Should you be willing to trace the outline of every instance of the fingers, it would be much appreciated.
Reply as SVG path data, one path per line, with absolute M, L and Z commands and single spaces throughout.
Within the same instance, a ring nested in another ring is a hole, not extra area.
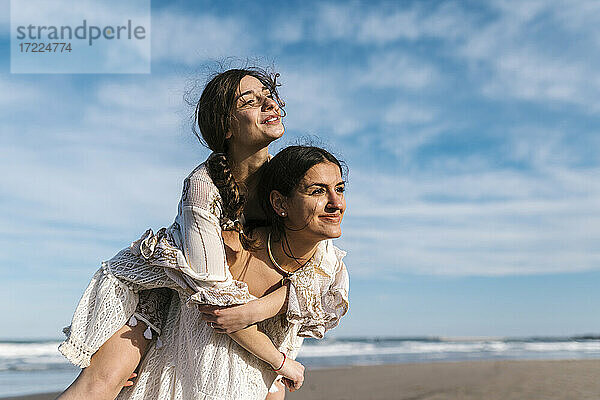
M 220 333 L 230 333 L 230 331 L 217 322 L 213 322 L 209 320 L 206 320 L 208 326 L 212 328 L 215 332 Z
M 289 379 L 284 377 L 283 379 L 282 377 L 282 382 L 285 386 L 290 392 L 294 392 L 295 390 L 293 381 Z
M 202 315 L 201 319 L 208 322 L 216 323 L 218 318 L 217 316 L 210 314 L 208 314 L 202 313 Z
M 203 313 L 204 314 L 213 314 L 218 310 L 217 306 L 207 305 L 198 305 L 197 308 L 198 306 L 199 311 Z
M 126 387 L 133 386 L 134 384 L 133 379 L 137 377 L 137 373 L 133 372 L 126 382 L 123 386 Z
M 295 388 L 296 390 L 300 389 L 304 382 L 304 371 L 305 369 L 303 365 L 301 364 L 300 363 L 301 370 L 302 372 L 300 378 L 296 383 Z
M 197 305 L 198 309 L 203 313 L 214 315 L 220 315 L 228 309 L 233 307 L 235 306 L 225 306 L 203 305 Z

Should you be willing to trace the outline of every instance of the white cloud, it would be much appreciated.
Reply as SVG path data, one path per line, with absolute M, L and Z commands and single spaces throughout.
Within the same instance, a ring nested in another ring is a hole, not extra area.
M 584 62 L 557 58 L 555 57 L 550 58 L 536 53 L 536 49 L 509 49 L 496 54 L 496 58 L 492 65 L 495 73 L 493 79 L 483 84 L 483 92 L 488 95 L 496 97 L 510 96 L 521 99 L 544 103 L 551 101 L 564 102 L 597 109 L 596 103 L 600 98 L 597 93 L 600 88 L 600 80 L 593 78 L 594 74 Z
M 559 11 L 554 13 L 553 18 L 569 33 L 577 34 L 584 30 L 590 34 L 589 38 L 593 40 L 596 44 L 600 44 L 600 38 L 597 37 L 600 32 L 600 3 L 594 0 L 580 0 L 569 4 L 569 7 L 564 7 L 564 3 L 558 2 L 555 5 L 555 9 Z
M 0 152 L 0 168 L 9 172 L 0 177 L 0 193 L 7 213 L 0 215 L 0 230 L 4 233 L 2 263 L 6 268 L 17 263 L 24 270 L 34 270 L 51 265 L 61 265 L 63 272 L 68 270 L 67 264 L 80 271 L 111 255 L 120 246 L 124 246 L 147 228 L 169 225 L 175 215 L 183 178 L 204 156 L 187 125 L 187 121 L 181 114 L 184 83 L 180 78 L 135 76 L 130 78 L 107 79 L 92 87 L 91 93 L 82 94 L 74 91 L 60 79 L 45 81 L 33 91 L 26 90 L 30 85 L 25 78 L 14 77 L 4 86 L 21 95 L 19 103 L 11 102 L 13 113 L 20 115 L 34 104 L 54 105 L 57 86 L 62 96 L 58 114 L 20 117 L 10 116 L 2 125 L 2 144 Z M 177 129 L 181 124 L 186 125 L 184 140 Z M 64 110 L 74 110 L 68 120 Z
M 437 80 L 437 73 L 432 66 L 422 61 L 400 53 L 374 54 L 366 65 L 342 69 L 333 67 L 317 67 L 295 64 L 281 68 L 282 94 L 287 105 L 288 113 L 286 120 L 287 127 L 307 133 L 319 133 L 343 135 L 354 134 L 370 124 L 382 125 L 382 130 L 391 130 L 404 123 L 421 124 L 432 122 L 436 115 L 432 107 L 422 101 L 418 105 L 405 98 L 407 94 L 404 90 L 402 98 L 392 90 L 383 97 L 372 95 L 373 91 L 383 89 L 408 89 L 412 92 L 429 88 Z M 392 106 L 387 106 L 386 98 L 393 98 Z M 431 136 L 426 132 L 422 136 Z
M 399 38 L 416 39 L 420 37 L 422 32 L 419 22 L 420 19 L 416 10 L 414 8 L 409 10 L 396 12 L 389 14 L 367 14 L 364 18 L 358 30 L 358 37 L 361 42 L 387 42 L 395 40 Z
M 290 69 L 282 68 L 282 79 L 283 85 L 281 91 L 287 106 L 288 115 L 285 119 L 286 126 L 307 134 L 321 133 L 326 135 L 333 134 L 342 135 L 354 133 L 363 127 L 367 121 L 365 109 L 360 110 L 361 104 L 354 101 L 353 91 L 355 87 L 341 74 L 325 69 L 317 70 L 313 69 L 309 70 L 301 67 L 291 67 Z
M 168 76 L 163 78 L 142 78 L 133 82 L 121 83 L 108 83 L 99 85 L 95 94 L 96 98 L 84 110 L 84 123 L 91 127 L 103 127 L 108 132 L 113 132 L 118 135 L 127 135 L 133 140 L 139 141 L 164 136 L 166 132 L 171 132 L 182 123 L 184 111 L 188 111 L 184 104 L 185 80 Z
M 596 49 L 600 46 L 600 14 L 597 2 L 585 1 L 570 3 L 568 7 L 561 1 L 512 1 L 498 0 L 486 4 L 487 9 L 475 11 L 458 2 L 447 2 L 435 7 L 417 5 L 402 7 L 395 3 L 374 7 L 361 7 L 358 3 L 342 4 L 325 3 L 316 9 L 314 18 L 310 19 L 313 37 L 305 38 L 324 42 L 345 41 L 365 47 L 375 45 L 367 51 L 372 56 L 370 70 L 375 73 L 364 78 L 365 82 L 377 87 L 399 87 L 417 89 L 430 85 L 438 73 L 431 65 L 421 64 L 410 58 L 389 55 L 389 45 L 433 39 L 442 46 L 436 53 L 469 64 L 469 76 L 481 81 L 481 93 L 496 98 L 516 98 L 541 104 L 558 103 L 573 104 L 593 112 L 597 111 L 600 103 L 600 79 L 596 78 L 600 62 Z
M 574 164 L 580 161 L 578 152 L 569 141 L 569 137 L 563 131 L 551 128 L 545 129 L 534 126 L 520 126 L 511 130 L 507 138 L 507 157 L 515 161 L 528 163 L 538 170 L 542 170 L 556 166 Z
M 243 20 L 231 17 L 219 17 L 207 14 L 189 15 L 167 11 L 154 12 L 152 22 L 152 57 L 155 62 L 180 63 L 188 65 L 195 65 L 207 61 L 231 56 L 242 57 L 249 54 L 248 51 L 254 47 L 254 41 L 253 36 L 248 34 L 248 30 Z
M 324 41 L 329 41 L 343 38 L 350 37 L 356 28 L 357 15 L 354 7 L 343 6 L 329 3 L 321 3 L 314 12 L 312 28 L 314 31 L 313 33 L 316 39 Z
M 482 78 L 482 91 L 487 95 L 499 98 L 511 97 L 539 103 L 557 102 L 573 104 L 592 111 L 598 110 L 600 80 L 595 77 L 600 63 L 600 59 L 594 49 L 599 45 L 586 39 L 597 37 L 599 20 L 592 24 L 588 15 L 586 24 L 577 24 L 589 10 L 590 3 L 570 3 L 566 14 L 563 2 L 549 2 L 537 1 L 519 2 L 497 1 L 492 4 L 497 14 L 496 18 L 490 22 L 478 27 L 471 27 L 471 32 L 459 46 L 456 53 L 470 63 L 473 71 L 479 71 Z
M 362 6 L 358 3 L 341 4 L 325 3 L 316 8 L 313 16 L 310 20 L 314 37 L 317 41 L 347 40 L 365 45 L 372 44 L 379 46 L 402 40 L 413 41 L 425 38 L 436 38 L 453 39 L 464 34 L 465 26 L 471 24 L 471 17 L 454 3 L 446 3 L 433 7 L 416 4 L 408 8 L 399 7 L 399 3 L 380 3 L 376 8 L 370 5 Z
M 300 15 L 296 15 L 295 18 L 290 18 L 288 14 L 283 16 L 279 17 L 273 25 L 277 27 L 275 36 L 272 38 L 278 43 L 284 43 L 282 44 L 294 43 L 303 40 L 305 36 L 304 18 Z
M 435 114 L 433 110 L 427 107 L 413 104 L 413 103 L 402 101 L 398 101 L 387 108 L 384 114 L 384 119 L 387 123 L 396 125 L 421 124 L 431 122 L 434 118 Z
M 362 85 L 380 88 L 403 88 L 415 90 L 425 88 L 431 86 L 436 80 L 438 74 L 436 70 L 430 63 L 399 52 L 386 51 L 384 52 L 377 52 L 371 55 L 367 67 L 363 70 L 357 71 L 355 79 Z
M 554 168 L 542 174 L 513 171 L 484 171 L 465 174 L 451 171 L 387 174 L 370 171 L 351 170 L 352 178 L 348 193 L 348 207 L 341 244 L 350 250 L 348 264 L 357 276 L 392 275 L 398 272 L 441 275 L 477 275 L 481 276 L 564 273 L 599 269 L 600 252 L 596 246 L 600 237 L 600 214 L 597 206 L 600 202 L 600 184 L 592 179 L 600 172 L 597 168 L 587 169 Z
M 0 75 L 0 105 L 3 109 L 4 112 L 36 102 L 42 97 L 44 97 L 44 92 L 36 84 L 28 82 L 24 80 L 11 79 L 7 79 L 3 76 Z
M 124 247 L 145 229 L 169 225 L 175 215 L 182 181 L 191 166 L 171 166 L 156 161 L 156 155 L 115 147 L 95 148 L 84 145 L 49 147 L 42 152 L 26 145 L 3 146 L 0 165 L 3 170 L 18 171 L 18 173 L 4 174 L 0 181 L 0 189 L 4 205 L 11 213 L 0 215 L 0 223 L 4 235 L 2 261 L 6 268 L 14 264 L 22 265 L 23 273 L 58 265 L 76 265 L 83 269 L 111 256 L 120 246 Z
M 407 115 L 403 114 L 404 110 L 397 111 L 392 109 L 387 112 L 398 113 L 393 116 L 387 116 L 392 119 L 385 121 L 392 125 L 381 129 L 383 131 L 378 135 L 383 147 L 390 153 L 395 155 L 398 159 L 398 163 L 408 164 L 412 161 L 415 151 L 422 146 L 430 143 L 445 132 L 448 128 L 447 124 L 432 121 L 425 123 L 424 118 L 434 117 L 428 110 L 419 109 L 415 110 L 416 115 Z

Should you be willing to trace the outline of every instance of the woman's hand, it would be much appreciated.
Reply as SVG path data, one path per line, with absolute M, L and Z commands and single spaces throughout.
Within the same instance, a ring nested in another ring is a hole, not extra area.
M 126 382 L 123 386 L 123 387 L 127 387 L 135 385 L 134 384 L 133 380 L 137 377 L 137 373 L 133 372 L 130 376 Z
M 301 388 L 304 381 L 304 373 L 305 367 L 300 363 L 290 358 L 286 358 L 284 363 L 280 370 L 277 371 L 277 373 L 283 376 L 282 383 L 292 392 Z
M 200 305 L 198 306 L 202 314 L 202 320 L 206 321 L 217 333 L 232 333 L 243 329 L 256 322 L 254 319 L 254 308 L 251 300 L 251 302 L 242 305 L 227 307 L 222 307 L 207 305 Z

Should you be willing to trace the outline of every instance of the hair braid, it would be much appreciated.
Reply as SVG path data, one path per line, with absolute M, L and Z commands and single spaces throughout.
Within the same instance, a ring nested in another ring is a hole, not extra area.
M 234 177 L 226 156 L 224 153 L 214 153 L 207 161 L 208 172 L 219 192 L 221 196 L 223 207 L 223 213 L 221 221 L 221 226 L 223 230 L 233 230 L 238 232 L 241 244 L 246 250 L 254 250 L 256 240 L 247 236 L 243 229 L 243 225 L 240 220 L 242 216 L 246 198 L 240 189 Z
M 231 69 L 215 75 L 206 85 L 195 108 L 193 131 L 200 141 L 214 152 L 207 162 L 208 171 L 210 176 L 220 193 L 223 206 L 223 219 L 221 223 L 223 230 L 234 230 L 239 232 L 240 242 L 245 249 L 256 249 L 255 240 L 250 239 L 245 233 L 241 222 L 245 201 L 245 196 L 235 180 L 226 156 L 228 145 L 226 137 L 231 125 L 235 108 L 236 94 L 243 76 L 253 76 L 269 89 L 278 105 L 281 115 L 285 115 L 283 109 L 285 105 L 277 92 L 279 74 L 271 73 L 256 67 L 249 67 L 240 69 Z

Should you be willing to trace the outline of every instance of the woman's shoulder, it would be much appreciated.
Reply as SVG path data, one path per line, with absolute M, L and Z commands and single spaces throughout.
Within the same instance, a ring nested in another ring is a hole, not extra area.
M 181 201 L 182 199 L 182 204 L 208 204 L 219 203 L 221 200 L 219 191 L 211 178 L 205 161 L 192 170 L 192 172 L 184 179 Z
M 187 177 L 186 180 L 196 180 L 205 181 L 209 183 L 213 184 L 212 178 L 211 178 L 208 170 L 207 161 L 204 161 L 193 169 Z

